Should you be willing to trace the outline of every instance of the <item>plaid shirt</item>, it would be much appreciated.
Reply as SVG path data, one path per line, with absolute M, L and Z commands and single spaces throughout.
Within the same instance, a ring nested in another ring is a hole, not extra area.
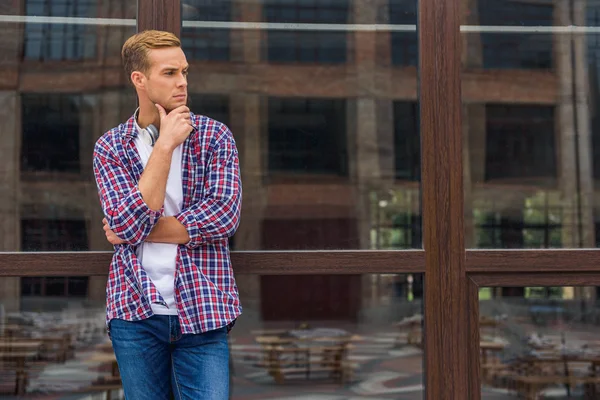
M 241 312 L 238 292 L 230 262 L 228 240 L 238 228 L 241 205 L 241 187 L 238 154 L 232 132 L 223 124 L 207 117 L 191 114 L 194 129 L 182 146 L 182 170 L 183 202 L 182 211 L 175 216 L 187 230 L 190 240 L 187 244 L 178 246 L 174 284 L 175 297 L 182 333 L 200 333 L 232 325 Z M 150 303 L 167 304 L 146 273 L 136 255 L 136 247 L 144 242 L 161 216 L 163 210 L 153 211 L 146 205 L 137 186 L 143 169 L 134 140 L 137 134 L 133 115 L 127 122 L 107 132 L 96 142 L 93 159 L 94 174 L 103 211 L 111 230 L 126 243 L 115 246 L 107 286 L 107 327 L 113 318 L 135 321 L 153 316 Z

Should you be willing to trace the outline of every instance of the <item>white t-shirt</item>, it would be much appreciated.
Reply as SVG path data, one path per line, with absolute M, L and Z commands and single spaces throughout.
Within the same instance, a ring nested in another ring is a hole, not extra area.
M 167 304 L 168 308 L 158 304 L 150 304 L 154 314 L 169 315 L 178 315 L 174 295 L 174 282 L 178 244 L 144 242 L 136 249 L 136 254 L 148 276 L 164 299 Z M 182 145 L 179 145 L 173 152 L 170 169 L 167 182 L 163 216 L 174 216 L 180 212 L 183 204 L 182 169 Z M 153 148 L 149 141 L 149 133 L 139 127 L 136 120 L 135 126 L 138 132 L 135 142 L 143 167 L 145 168 Z

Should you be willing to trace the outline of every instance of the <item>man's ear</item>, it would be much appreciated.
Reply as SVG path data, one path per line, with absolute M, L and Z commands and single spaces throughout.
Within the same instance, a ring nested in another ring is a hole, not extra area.
M 131 81 L 136 88 L 137 89 L 143 89 L 145 86 L 146 77 L 145 76 L 142 72 L 138 71 L 133 71 L 131 74 Z

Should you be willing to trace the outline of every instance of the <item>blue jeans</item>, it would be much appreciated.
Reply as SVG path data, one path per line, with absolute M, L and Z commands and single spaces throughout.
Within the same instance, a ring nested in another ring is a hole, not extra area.
M 182 334 L 177 316 L 155 315 L 145 320 L 133 322 L 116 319 L 110 321 L 110 334 L 121 377 L 126 400 L 168 400 L 172 398 L 179 400 L 195 399 L 212 400 L 227 400 L 229 396 L 229 353 L 226 327 L 200 334 Z

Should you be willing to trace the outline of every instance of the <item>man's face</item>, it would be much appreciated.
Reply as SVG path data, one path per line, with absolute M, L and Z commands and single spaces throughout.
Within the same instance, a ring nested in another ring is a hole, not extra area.
M 158 103 L 168 112 L 182 105 L 187 105 L 187 82 L 188 64 L 184 53 L 180 47 L 171 47 L 169 48 L 153 49 L 149 51 L 148 56 L 150 67 L 147 74 L 145 87 L 148 98 L 154 103 Z

